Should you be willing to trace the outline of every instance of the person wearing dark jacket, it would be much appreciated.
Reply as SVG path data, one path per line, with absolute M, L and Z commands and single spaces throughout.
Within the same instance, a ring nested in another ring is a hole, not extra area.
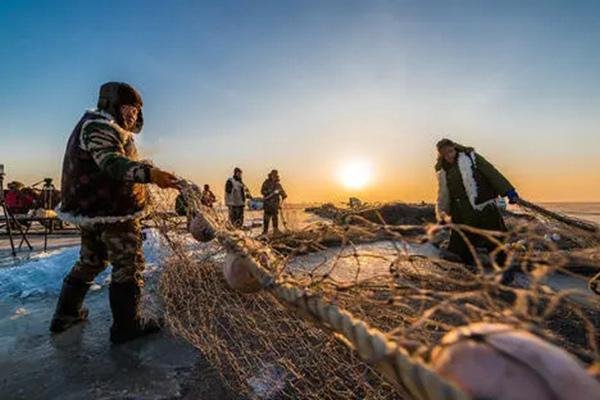
M 453 223 L 466 225 L 485 230 L 505 232 L 507 229 L 496 203 L 499 196 L 509 197 L 509 203 L 514 203 L 519 196 L 512 184 L 490 163 L 482 156 L 475 152 L 473 148 L 462 146 L 448 139 L 443 139 L 437 143 L 438 159 L 435 167 L 438 180 L 438 193 L 436 211 L 438 221 L 445 221 L 449 216 Z M 466 264 L 473 264 L 474 258 L 466 243 L 458 232 L 454 231 L 451 234 L 448 250 L 460 256 Z M 480 235 L 466 233 L 467 237 L 474 247 L 485 247 L 489 253 L 496 248 L 495 244 Z M 504 253 L 500 252 L 496 260 L 500 266 L 504 265 L 505 257 Z
M 226 181 L 225 188 L 225 202 L 229 212 L 229 220 L 232 225 L 237 228 L 242 228 L 244 221 L 244 210 L 246 202 L 246 199 L 252 199 L 251 193 L 242 180 L 242 170 L 237 167 L 234 170 L 233 176 Z
M 215 194 L 211 191 L 209 184 L 205 184 L 201 195 L 201 204 L 207 207 L 212 208 L 214 203 L 216 202 L 216 198 Z
M 263 233 L 265 236 L 268 232 L 269 224 L 272 220 L 274 233 L 279 233 L 278 224 L 278 216 L 282 201 L 287 198 L 287 196 L 280 182 L 280 178 L 277 170 L 272 170 L 262 185 L 261 189 L 261 193 L 263 196 L 263 208 L 264 212 L 263 221 Z
M 188 210 L 188 204 L 183 194 L 181 193 L 176 197 L 175 202 L 175 211 L 178 216 L 187 216 Z
M 142 250 L 141 228 L 140 219 L 146 215 L 146 184 L 153 183 L 162 188 L 176 188 L 177 177 L 139 160 L 134 138 L 141 131 L 143 123 L 141 95 L 129 84 L 117 82 L 109 82 L 101 85 L 97 110 L 86 111 L 75 127 L 67 143 L 62 170 L 62 198 L 58 214 L 61 219 L 79 226 L 81 231 L 81 247 L 79 259 L 65 278 L 50 328 L 53 333 L 58 333 L 87 318 L 88 310 L 82 307 L 85 296 L 96 276 L 110 264 L 112 265 L 112 278 L 109 290 L 109 300 L 113 318 L 110 336 L 112 343 L 121 343 L 159 330 L 160 326 L 156 320 L 143 321 L 140 317 L 138 311 L 143 285 L 144 258 Z

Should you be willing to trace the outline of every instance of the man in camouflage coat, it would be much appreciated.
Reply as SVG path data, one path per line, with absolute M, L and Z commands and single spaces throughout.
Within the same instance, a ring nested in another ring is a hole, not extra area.
M 281 205 L 281 201 L 285 199 L 287 196 L 280 182 L 280 178 L 277 170 L 272 170 L 262 185 L 261 189 L 261 193 L 263 196 L 263 208 L 264 212 L 263 221 L 263 234 L 267 235 L 270 221 L 272 221 L 274 233 L 279 233 L 278 224 L 278 216 Z
M 63 163 L 62 182 L 62 201 L 59 212 L 61 219 L 79 226 L 81 230 L 81 243 L 80 258 L 65 278 L 50 329 L 53 333 L 58 333 L 87 318 L 88 310 L 82 307 L 84 298 L 95 277 L 111 263 L 113 269 L 109 297 L 113 320 L 110 339 L 115 343 L 121 343 L 159 330 L 160 326 L 156 321 L 142 322 L 138 315 L 138 307 L 144 282 L 143 278 L 144 262 L 142 247 L 140 220 L 146 213 L 146 189 L 144 184 L 153 183 L 163 188 L 174 188 L 178 180 L 172 175 L 139 160 L 134 140 L 135 135 L 141 131 L 143 124 L 141 95 L 127 83 L 109 82 L 101 86 L 97 110 L 85 112 L 75 127 L 68 141 Z

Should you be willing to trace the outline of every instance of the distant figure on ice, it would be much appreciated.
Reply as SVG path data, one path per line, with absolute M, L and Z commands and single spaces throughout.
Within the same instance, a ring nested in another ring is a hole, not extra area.
M 278 216 L 282 200 L 286 199 L 287 195 L 284 190 L 280 182 L 280 178 L 277 170 L 272 170 L 262 185 L 261 190 L 263 197 L 263 208 L 264 212 L 263 221 L 263 235 L 267 235 L 270 221 L 273 223 L 273 233 L 279 233 L 278 224 Z
M 88 311 L 82 306 L 86 293 L 98 274 L 111 264 L 113 269 L 109 293 L 109 298 L 113 319 L 110 335 L 112 343 L 121 343 L 160 330 L 159 322 L 151 320 L 143 322 L 139 317 L 138 308 L 144 283 L 143 275 L 144 265 L 140 219 L 146 215 L 146 189 L 144 184 L 153 183 L 162 188 L 175 188 L 177 179 L 174 175 L 139 161 L 134 139 L 143 127 L 142 96 L 131 86 L 125 83 L 109 82 L 101 85 L 97 110 L 85 112 L 75 127 L 68 141 L 63 163 L 62 178 L 62 199 L 59 215 L 63 220 L 81 226 L 81 247 L 79 260 L 65 278 L 50 329 L 53 333 L 58 333 L 87 318 Z
M 212 191 L 211 190 L 209 185 L 205 184 L 202 191 L 201 200 L 202 205 L 206 206 L 207 207 L 212 208 L 214 203 L 216 202 L 216 197 Z
M 232 225 L 237 228 L 242 228 L 244 220 L 244 211 L 246 199 L 251 199 L 252 197 L 249 190 L 242 180 L 242 170 L 236 166 L 233 173 L 233 176 L 226 181 L 225 190 L 225 202 L 229 212 L 229 220 Z
M 466 225 L 486 230 L 503 231 L 507 229 L 496 203 L 498 196 L 505 196 L 509 198 L 509 202 L 513 203 L 518 199 L 518 195 L 513 186 L 498 170 L 483 157 L 475 152 L 473 148 L 462 146 L 448 139 L 443 139 L 437 143 L 438 159 L 435 167 L 438 179 L 438 195 L 436 213 L 438 220 L 443 221 L 448 215 L 453 223 Z M 452 231 L 448 250 L 460 256 L 466 264 L 473 264 L 474 259 L 465 242 L 458 232 Z M 483 247 L 492 252 L 496 247 L 493 243 L 479 235 L 465 233 L 469 240 L 475 247 Z M 496 261 L 502 266 L 506 258 L 505 253 L 500 253 Z
M 187 201 L 184 196 L 183 193 L 179 193 L 175 200 L 175 211 L 178 216 L 187 216 L 188 209 L 188 205 Z

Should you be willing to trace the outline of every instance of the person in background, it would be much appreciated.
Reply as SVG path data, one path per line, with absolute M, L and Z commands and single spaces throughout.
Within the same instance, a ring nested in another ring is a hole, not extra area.
M 178 216 L 187 216 L 188 208 L 188 204 L 183 194 L 179 193 L 175 200 L 175 211 Z
M 278 216 L 282 201 L 287 198 L 287 196 L 280 182 L 280 177 L 277 170 L 272 170 L 262 185 L 261 189 L 261 193 L 263 196 L 263 208 L 264 212 L 263 221 L 263 236 L 268 233 L 269 224 L 272 220 L 273 226 L 273 232 L 276 234 L 280 232 L 278 228 Z
M 229 212 L 229 220 L 232 225 L 237 228 L 242 228 L 244 220 L 244 211 L 246 199 L 251 199 L 252 197 L 249 190 L 242 180 L 242 170 L 236 166 L 233 173 L 233 176 L 226 181 L 225 188 L 225 202 Z
M 216 197 L 212 191 L 211 190 L 209 185 L 205 184 L 203 188 L 203 191 L 201 197 L 201 203 L 205 206 L 211 208 L 213 207 L 213 205 L 216 201 Z
M 442 139 L 437 144 L 438 158 L 435 168 L 438 180 L 438 195 L 436 209 L 436 215 L 439 222 L 446 221 L 449 217 L 453 223 L 466 225 L 485 230 L 504 232 L 508 230 L 496 203 L 499 196 L 508 197 L 511 204 L 516 202 L 518 195 L 512 184 L 490 163 L 482 156 L 475 152 L 473 148 L 460 145 L 448 139 Z M 458 255 L 465 263 L 470 265 L 474 264 L 474 258 L 466 243 L 458 232 L 452 230 L 448 250 Z M 476 247 L 484 247 L 489 253 L 495 249 L 496 245 L 482 236 L 465 232 L 468 239 Z M 503 278 L 504 284 L 512 281 L 514 271 L 509 267 Z M 496 261 L 502 267 L 507 257 L 503 252 L 499 252 Z
M 5 195 L 5 201 L 7 209 L 12 215 L 27 214 L 29 210 L 35 207 L 35 203 L 36 199 L 32 190 L 25 188 L 24 184 L 14 180 L 7 185 L 8 189 Z
M 113 318 L 109 339 L 114 343 L 122 343 L 160 330 L 160 322 L 153 320 L 142 320 L 138 310 L 144 284 L 143 272 L 145 267 L 143 251 L 140 219 L 147 214 L 147 203 L 146 184 L 153 183 L 162 188 L 177 188 L 177 179 L 174 175 L 139 161 L 134 137 L 141 131 L 143 125 L 142 98 L 138 91 L 128 84 L 119 82 L 109 82 L 101 85 L 97 109 L 85 112 L 75 127 L 67 143 L 62 170 L 62 200 L 58 214 L 61 219 L 79 226 L 81 231 L 81 246 L 79 259 L 64 279 L 61 291 L 50 328 L 51 332 L 58 333 L 86 319 L 89 311 L 82 307 L 85 295 L 96 277 L 111 263 L 112 277 L 109 289 L 109 300 Z

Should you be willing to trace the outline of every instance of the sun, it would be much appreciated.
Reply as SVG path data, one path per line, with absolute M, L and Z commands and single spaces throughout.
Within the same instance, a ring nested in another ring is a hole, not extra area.
M 342 164 L 337 171 L 338 178 L 343 186 L 349 189 L 361 189 L 367 186 L 372 181 L 372 169 L 371 164 L 364 160 L 351 160 Z

